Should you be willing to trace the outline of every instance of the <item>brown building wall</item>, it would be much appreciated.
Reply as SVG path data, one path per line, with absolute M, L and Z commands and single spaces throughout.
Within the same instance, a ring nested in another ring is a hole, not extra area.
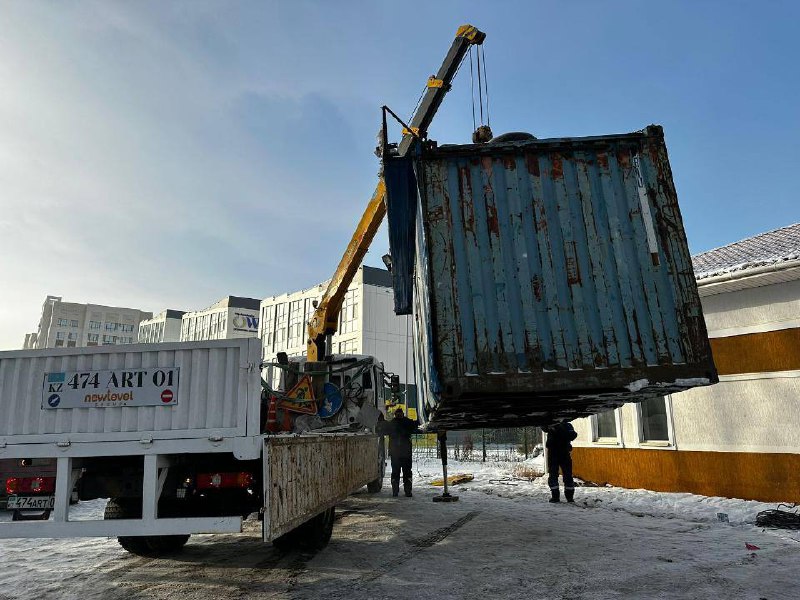
M 781 330 L 710 339 L 713 357 L 720 375 L 727 375 L 745 373 L 770 372 L 789 370 L 800 370 L 800 329 L 795 328 Z
M 575 447 L 572 454 L 575 475 L 584 480 L 602 484 L 607 483 L 624 488 L 639 488 L 668 492 L 686 492 L 703 495 L 759 500 L 766 502 L 800 502 L 800 455 L 776 453 L 702 452 L 647 449 L 616 449 L 589 447 Z

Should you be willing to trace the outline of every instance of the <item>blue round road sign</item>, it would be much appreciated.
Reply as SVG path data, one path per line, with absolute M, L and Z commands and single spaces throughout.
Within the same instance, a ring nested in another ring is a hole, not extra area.
M 49 406 L 54 408 L 58 406 L 60 402 L 60 396 L 57 394 L 52 394 L 48 397 L 47 401 Z

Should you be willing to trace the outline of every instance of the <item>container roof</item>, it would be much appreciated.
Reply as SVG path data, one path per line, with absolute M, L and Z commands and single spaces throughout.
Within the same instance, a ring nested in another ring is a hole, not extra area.
M 759 267 L 787 263 L 786 266 L 796 266 L 795 261 L 800 260 L 800 222 L 761 234 L 695 255 L 692 259 L 696 279 L 701 280 L 733 272 L 741 273 Z

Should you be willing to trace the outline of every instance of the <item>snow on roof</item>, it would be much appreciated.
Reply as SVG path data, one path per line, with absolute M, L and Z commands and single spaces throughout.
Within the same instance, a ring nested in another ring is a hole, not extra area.
M 695 255 L 692 259 L 696 279 L 700 280 L 728 273 L 744 271 L 758 267 L 793 261 L 800 260 L 800 222 L 788 226 L 764 233 L 718 248 Z

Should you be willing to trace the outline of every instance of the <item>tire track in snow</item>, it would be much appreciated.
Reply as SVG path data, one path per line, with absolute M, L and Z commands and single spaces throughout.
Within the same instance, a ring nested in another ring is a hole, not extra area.
M 419 550 L 423 550 L 429 548 L 442 541 L 447 537 L 465 525 L 479 515 L 481 511 L 473 511 L 466 514 L 447 526 L 435 530 L 423 537 L 410 540 L 409 543 L 411 548 L 390 560 L 386 561 L 370 572 L 364 575 L 357 580 L 356 585 L 373 581 L 384 575 L 389 569 L 393 569 L 417 556 Z

